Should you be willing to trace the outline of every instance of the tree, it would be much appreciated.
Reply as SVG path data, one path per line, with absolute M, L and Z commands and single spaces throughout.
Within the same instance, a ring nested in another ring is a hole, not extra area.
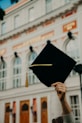
M 16 3 L 20 0 L 10 0 L 11 4 Z
M 3 20 L 5 13 L 5 12 L 0 6 L 0 20 Z
M 5 15 L 5 11 L 0 7 L 0 20 L 3 20 Z M 19 2 L 19 0 L 10 0 L 11 4 Z M 5 0 L 0 0 L 0 1 L 4 1 Z

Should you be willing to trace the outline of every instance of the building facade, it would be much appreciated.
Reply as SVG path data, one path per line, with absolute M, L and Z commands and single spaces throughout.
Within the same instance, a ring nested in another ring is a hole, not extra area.
M 52 44 L 64 52 L 75 60 L 79 63 L 82 63 L 82 40 L 81 42 L 82 36 L 82 0 L 56 0 L 58 1 L 52 0 L 21 0 L 5 10 L 6 14 L 4 17 L 4 20 L 0 21 L 0 111 L 1 109 L 0 116 L 0 123 L 53 123 L 55 118 L 56 118 L 62 114 L 62 109 L 56 93 L 53 87 L 47 87 L 41 83 L 38 79 L 29 68 L 30 65 L 37 56 L 42 50 L 45 46 L 48 40 L 50 40 Z M 67 99 L 72 108 L 74 113 L 75 123 L 82 123 L 82 104 L 81 100 L 80 81 L 78 73 L 73 70 L 70 74 L 68 78 L 66 79 L 65 83 L 67 87 Z M 74 38 L 69 41 L 68 34 L 71 30 Z M 53 56 L 54 58 L 54 53 Z

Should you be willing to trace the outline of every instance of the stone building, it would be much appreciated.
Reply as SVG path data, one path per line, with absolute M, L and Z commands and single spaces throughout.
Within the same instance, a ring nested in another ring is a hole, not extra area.
M 38 79 L 29 68 L 29 66 L 45 46 L 48 40 L 50 40 L 52 44 L 64 52 L 77 61 L 77 63 L 82 63 L 82 40 L 81 42 L 82 36 L 82 0 L 27 0 L 20 0 L 16 3 L 5 10 L 5 15 L 3 20 L 0 20 L 0 112 L 0 123 L 53 123 L 53 119 L 54 119 L 62 114 L 62 109 L 56 93 L 53 87 L 47 87 L 38 80 Z M 74 113 L 75 123 L 82 123 L 82 104 L 81 100 L 80 81 L 78 73 L 72 71 L 69 76 L 66 80 L 65 83 L 67 87 L 67 97 L 68 101 L 72 108 Z M 69 40 L 68 33 L 70 30 L 73 35 L 73 39 Z M 53 56 L 54 58 L 54 53 Z

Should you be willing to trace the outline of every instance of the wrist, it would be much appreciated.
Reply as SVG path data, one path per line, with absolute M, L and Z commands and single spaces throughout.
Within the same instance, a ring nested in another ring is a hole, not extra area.
M 61 99 L 60 100 L 61 104 L 63 104 L 67 102 L 65 94 L 64 97 Z
M 62 108 L 63 110 L 63 114 L 67 114 L 71 112 L 72 112 L 72 110 L 68 103 L 66 99 L 66 98 L 65 96 L 64 100 L 61 101 Z

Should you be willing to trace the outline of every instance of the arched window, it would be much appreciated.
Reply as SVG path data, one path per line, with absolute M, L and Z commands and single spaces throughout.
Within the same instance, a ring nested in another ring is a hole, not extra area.
M 45 100 L 42 104 L 42 109 L 47 109 L 47 102 Z
M 66 49 L 67 54 L 78 62 L 79 62 L 79 57 L 80 59 L 79 52 L 79 48 L 78 41 L 76 40 L 72 40 L 67 44 Z
M 16 57 L 13 62 L 13 87 L 16 88 L 20 87 L 21 85 L 21 61 L 20 57 Z
M 29 70 L 28 73 L 28 80 L 29 84 L 35 84 L 39 82 L 38 78 L 33 74 L 32 70 Z M 36 52 L 34 51 L 32 52 L 30 52 L 28 58 L 28 68 L 30 66 L 33 61 L 34 61 L 37 56 Z
M 30 53 L 29 56 L 29 65 L 34 61 L 37 56 L 36 51 L 35 53 L 34 51 Z
M 6 88 L 6 82 L 7 70 L 7 66 L 5 61 L 1 61 L 0 66 L 0 90 L 5 90 Z
M 29 106 L 26 104 L 25 103 L 22 107 L 22 111 L 28 111 L 29 110 Z
M 63 46 L 64 50 L 64 52 L 78 63 L 80 62 L 80 58 L 79 49 L 79 42 L 77 38 L 74 39 L 76 40 L 66 40 Z M 72 70 L 71 74 L 70 75 L 78 74 L 76 72 Z

